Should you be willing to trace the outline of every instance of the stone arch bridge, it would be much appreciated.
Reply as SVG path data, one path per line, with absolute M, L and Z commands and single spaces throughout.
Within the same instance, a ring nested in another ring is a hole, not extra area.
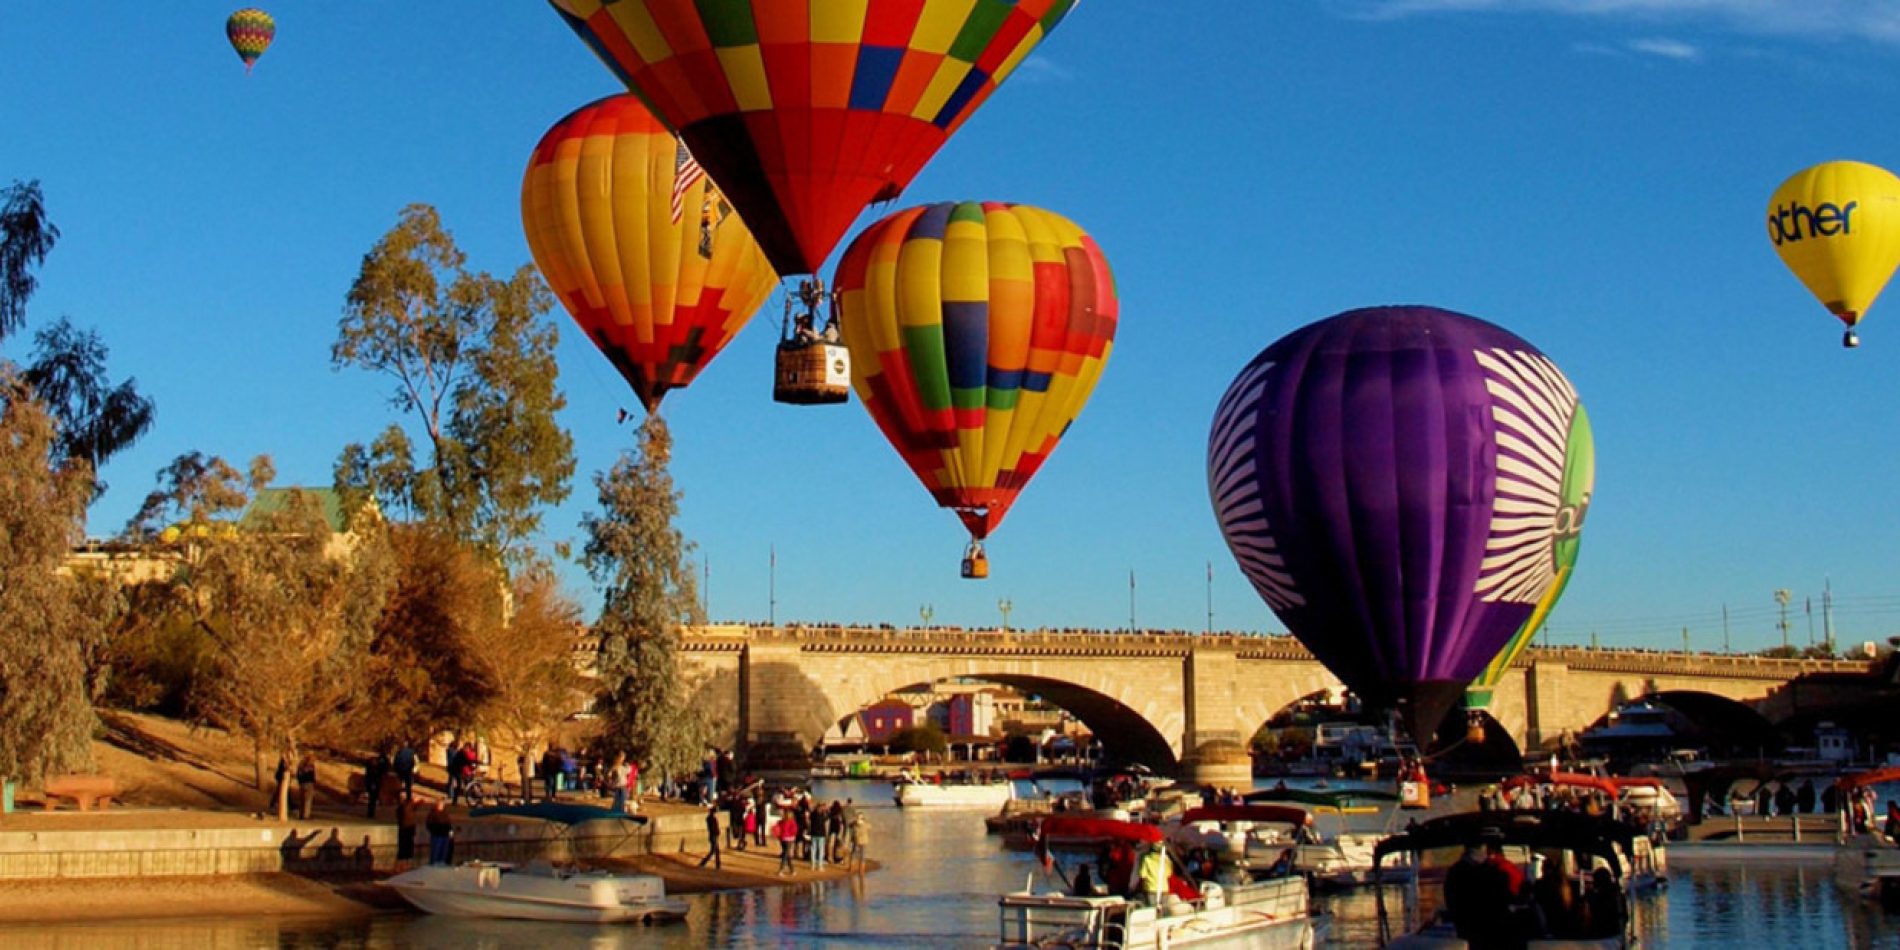
M 1292 637 L 1149 633 L 712 625 L 689 629 L 682 643 L 682 672 L 696 686 L 695 703 L 713 715 L 732 748 L 810 750 L 836 722 L 901 687 L 961 677 L 998 683 L 1040 696 L 1079 718 L 1116 756 L 1205 781 L 1237 784 L 1247 773 L 1246 743 L 1266 720 L 1301 699 L 1338 682 Z M 1661 691 L 1708 694 L 1748 705 L 1773 721 L 1792 713 L 1779 687 L 1805 673 L 1866 670 L 1865 661 L 1774 660 L 1750 656 L 1572 649 L 1531 650 L 1520 658 L 1494 693 L 1493 713 L 1521 750 L 1538 750 L 1590 725 L 1621 702 Z

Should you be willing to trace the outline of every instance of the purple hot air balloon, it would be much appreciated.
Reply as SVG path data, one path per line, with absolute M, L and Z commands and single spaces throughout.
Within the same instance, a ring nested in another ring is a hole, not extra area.
M 1350 311 L 1302 328 L 1266 348 L 1243 369 L 1218 406 L 1207 454 L 1210 495 L 1224 535 L 1243 572 L 1292 633 L 1365 702 L 1401 711 L 1416 741 L 1425 746 L 1462 690 L 1511 639 L 1552 584 L 1565 469 L 1572 454 L 1579 405 L 1575 391 L 1552 362 L 1520 337 L 1482 320 L 1430 307 L 1385 307 Z

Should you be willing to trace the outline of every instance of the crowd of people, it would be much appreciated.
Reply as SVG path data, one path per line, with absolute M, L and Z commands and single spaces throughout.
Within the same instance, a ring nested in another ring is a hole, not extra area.
M 774 842 L 780 852 L 776 875 L 795 876 L 800 861 L 814 870 L 836 865 L 855 871 L 864 871 L 871 831 L 867 820 L 850 799 L 822 802 L 814 799 L 808 789 L 787 787 L 769 793 L 762 781 L 752 780 L 719 794 L 706 805 L 707 852 L 698 865 L 721 868 L 725 851 L 745 852 L 750 848 L 767 849 Z

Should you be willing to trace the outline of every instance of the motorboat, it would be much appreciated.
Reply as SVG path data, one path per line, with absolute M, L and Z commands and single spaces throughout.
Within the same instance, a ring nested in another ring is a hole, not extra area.
M 1000 772 L 991 780 L 980 780 L 967 776 L 939 777 L 942 781 L 924 781 L 919 777 L 905 772 L 894 785 L 894 802 L 900 808 L 930 807 L 945 808 L 1000 808 L 1014 797 L 1013 784 Z
M 1840 809 L 1840 845 L 1835 856 L 1834 870 L 1837 883 L 1846 892 L 1867 900 L 1877 901 L 1887 910 L 1900 910 L 1900 844 L 1883 832 L 1884 819 L 1870 808 L 1864 816 L 1864 826 L 1856 828 L 1852 805 Z M 1841 777 L 1835 784 L 1840 801 L 1845 803 L 1865 795 L 1865 790 L 1881 784 L 1900 783 L 1900 768 L 1888 767 Z
M 1159 905 L 1106 892 L 1081 868 L 1071 879 L 1057 867 L 1051 869 L 1063 886 L 1037 891 L 1033 876 L 1023 890 L 1003 896 L 999 901 L 1000 947 L 1009 950 L 1044 950 L 1048 948 L 1119 948 L 1123 950 L 1160 950 L 1165 947 L 1197 950 L 1306 950 L 1323 943 L 1331 917 L 1312 914 L 1305 881 L 1297 875 L 1250 881 L 1227 876 L 1218 881 L 1191 882 L 1176 873 Z M 1130 849 L 1166 845 L 1159 827 L 1147 824 L 1053 817 L 1044 822 L 1043 834 L 1048 838 L 1094 836 L 1111 845 Z
M 1318 889 L 1344 889 L 1379 883 L 1402 883 L 1410 879 L 1413 870 L 1402 855 L 1374 874 L 1373 855 L 1376 845 L 1390 833 L 1390 824 L 1386 832 L 1350 832 L 1340 828 L 1329 834 L 1320 830 L 1318 840 L 1298 843 L 1295 851 L 1294 870 L 1303 875 Z M 1387 811 L 1396 818 L 1399 795 L 1385 790 L 1358 788 L 1307 790 L 1279 787 L 1250 793 L 1244 797 L 1248 803 L 1294 803 L 1317 815 L 1367 815 Z
M 1159 825 L 1170 843 L 1181 849 L 1204 849 L 1218 865 L 1252 871 L 1271 867 L 1290 851 L 1296 852 L 1300 844 L 1315 841 L 1301 832 L 1312 822 L 1307 812 L 1292 806 L 1264 804 L 1196 806 Z
M 1374 851 L 1375 869 L 1394 855 L 1410 855 L 1417 870 L 1398 921 L 1394 921 L 1384 888 L 1376 892 L 1381 946 L 1398 948 L 1454 948 L 1495 943 L 1531 948 L 1623 948 L 1636 945 L 1624 859 L 1642 835 L 1621 822 L 1606 817 L 1559 811 L 1481 811 L 1448 815 L 1412 826 L 1380 843 Z M 1492 847 L 1524 877 L 1526 894 L 1506 896 L 1501 892 L 1465 891 L 1467 907 L 1447 907 L 1440 887 L 1423 893 L 1420 882 L 1430 880 L 1447 884 L 1464 872 L 1464 863 L 1491 864 L 1481 856 Z M 1539 905 L 1547 878 L 1556 880 L 1549 890 L 1571 896 L 1569 904 Z M 1481 900 L 1503 897 L 1497 906 L 1480 905 Z M 1525 872 L 1526 867 L 1535 869 L 1535 882 Z
M 382 882 L 414 906 L 429 913 L 451 916 L 600 923 L 668 921 L 684 918 L 689 910 L 686 901 L 667 897 L 663 879 L 655 875 L 624 874 L 559 867 L 544 859 L 518 866 L 508 863 L 473 861 L 458 865 L 427 865 L 398 874 Z M 542 820 L 563 830 L 547 840 L 549 845 L 572 834 L 577 826 L 599 822 L 641 825 L 647 819 L 594 806 L 553 802 L 473 809 L 470 814 L 474 819 L 493 816 Z
M 1625 884 L 1634 895 L 1647 895 L 1668 886 L 1668 870 L 1665 829 L 1682 818 L 1679 802 L 1660 780 L 1653 778 L 1604 777 L 1578 773 L 1548 772 L 1513 777 L 1502 784 L 1502 799 L 1508 803 L 1516 799 L 1515 792 L 1531 786 L 1540 789 L 1539 804 L 1532 812 L 1549 811 L 1603 815 L 1628 827 L 1632 833 L 1626 843 L 1620 844 Z M 1561 807 L 1566 803 L 1576 808 Z
M 474 861 L 454 866 L 422 866 L 392 877 L 383 882 L 414 906 L 429 913 L 453 916 L 598 923 L 651 922 L 683 919 L 690 909 L 683 899 L 666 897 L 663 879 L 654 875 L 624 874 L 566 869 L 541 861 L 518 867 L 510 864 Z

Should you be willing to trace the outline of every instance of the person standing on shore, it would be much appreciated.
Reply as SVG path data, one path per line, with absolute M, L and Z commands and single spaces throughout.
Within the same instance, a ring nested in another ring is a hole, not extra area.
M 317 769 L 314 754 L 306 751 L 299 762 L 295 776 L 299 792 L 299 814 L 301 820 L 310 820 L 317 778 Z
M 780 858 L 777 874 L 787 876 L 795 875 L 795 867 L 793 863 L 793 847 L 798 835 L 796 822 L 793 817 L 793 812 L 788 809 L 778 810 L 779 817 L 773 829 L 780 846 Z
M 365 788 L 367 803 L 367 818 L 372 820 L 376 818 L 376 813 L 385 780 L 391 768 L 391 762 L 386 748 L 379 748 L 375 755 L 367 764 L 365 770 Z
M 720 847 L 721 828 L 720 827 L 717 802 L 708 805 L 705 820 L 709 852 L 698 862 L 698 867 L 704 867 L 708 861 L 712 861 L 716 869 L 722 870 Z
M 410 744 L 406 742 L 399 747 L 392 761 L 393 772 L 402 782 L 402 798 L 406 801 L 413 800 L 417 757 L 416 752 Z
M 539 776 L 543 784 L 544 799 L 551 802 L 556 800 L 560 777 L 562 770 L 562 752 L 558 747 L 551 745 L 544 752 L 539 764 Z
M 430 865 L 447 865 L 453 862 L 454 822 L 444 799 L 436 799 L 426 821 L 426 826 L 430 836 Z
M 627 775 L 626 758 L 624 753 L 617 753 L 602 779 L 607 789 L 611 790 L 613 801 L 611 810 L 617 813 L 625 813 L 627 800 L 626 779 Z
M 866 855 L 871 835 L 868 820 L 863 812 L 854 812 L 851 817 L 849 828 L 850 849 L 848 864 L 851 870 L 861 874 L 866 868 Z
M 397 870 L 407 870 L 413 863 L 415 856 L 415 846 L 419 803 L 412 798 L 406 797 L 399 800 L 396 805 L 397 835 L 397 851 L 396 856 Z

